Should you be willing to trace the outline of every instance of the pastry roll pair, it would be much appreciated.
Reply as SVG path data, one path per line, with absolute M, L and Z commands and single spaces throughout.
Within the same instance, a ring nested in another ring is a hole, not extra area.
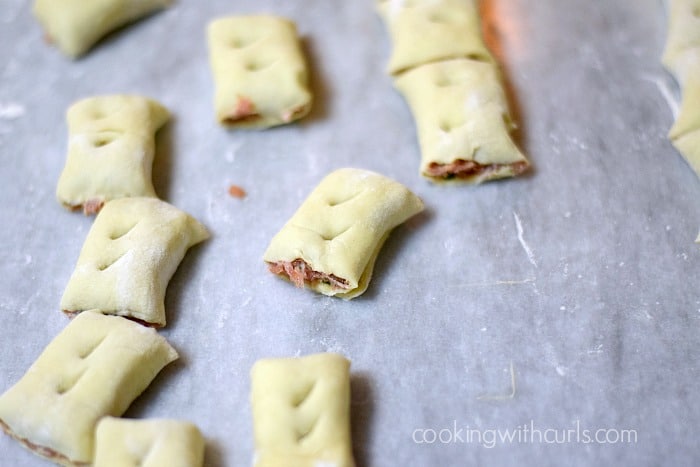
M 390 32 L 393 48 L 387 71 L 395 77 L 394 84 L 409 104 L 415 120 L 421 152 L 420 173 L 434 183 L 452 181 L 475 183 L 517 175 L 529 168 L 529 162 L 512 141 L 510 134 L 514 127 L 508 108 L 498 67 L 483 41 L 477 4 L 474 0 L 378 0 L 378 10 Z
M 310 111 L 311 95 L 308 85 L 308 70 L 294 23 L 282 17 L 260 15 L 256 16 L 236 16 L 218 19 L 209 23 L 208 36 L 210 59 L 215 85 L 215 104 L 216 118 L 222 125 L 239 128 L 262 128 L 289 123 L 304 116 Z
M 341 355 L 330 353 L 321 353 L 298 358 L 265 359 L 256 362 L 251 372 L 251 396 L 256 452 L 254 467 L 317 467 L 321 466 L 354 467 L 350 426 L 350 379 L 349 372 L 350 362 Z
M 95 442 L 95 431 L 98 421 L 107 415 L 120 416 L 151 382 L 163 367 L 178 358 L 178 354 L 163 337 L 158 335 L 154 330 L 120 317 L 103 315 L 92 311 L 86 311 L 75 318 L 46 348 L 21 379 L 0 397 L 0 427 L 26 447 L 37 454 L 61 465 L 86 466 L 93 462 Z
M 169 204 L 155 198 L 123 198 L 107 203 L 95 220 L 87 236 L 75 268 L 61 299 L 61 309 L 71 315 L 93 309 L 103 313 L 125 316 L 150 325 L 160 327 L 166 324 L 164 301 L 167 285 L 188 248 L 208 238 L 208 231 L 191 216 Z
M 367 289 L 379 251 L 392 229 L 423 210 L 423 203 L 418 197 L 401 184 L 376 173 L 364 170 L 347 168 L 334 171 L 323 180 L 276 236 L 272 240 L 263 257 L 271 271 L 301 287 L 306 286 L 317 292 L 327 295 L 350 299 L 361 294 Z
M 48 38 L 57 45 L 62 52 L 71 57 L 77 57 L 84 54 L 100 39 L 108 33 L 126 24 L 136 20 L 154 11 L 164 8 L 170 4 L 172 0 L 36 0 L 34 6 L 34 13 L 44 28 Z
M 169 120 L 169 112 L 160 104 L 150 99 L 139 96 L 121 95 L 89 97 L 72 105 L 67 112 L 69 136 L 67 161 L 59 178 L 56 195 L 61 204 L 72 209 L 82 209 L 85 214 L 96 214 L 108 200 L 126 197 L 156 197 L 152 181 L 152 167 L 155 151 L 155 132 Z

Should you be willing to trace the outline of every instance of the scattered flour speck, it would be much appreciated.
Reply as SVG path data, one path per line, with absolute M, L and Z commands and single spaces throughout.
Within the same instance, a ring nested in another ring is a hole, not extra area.
M 0 103 L 0 119 L 13 120 L 21 117 L 26 113 L 25 109 L 22 105 L 15 103 Z

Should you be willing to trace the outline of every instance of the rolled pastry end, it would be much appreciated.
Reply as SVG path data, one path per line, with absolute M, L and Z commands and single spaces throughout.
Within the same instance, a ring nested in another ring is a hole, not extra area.
M 430 163 L 427 168 L 423 171 L 422 175 L 436 182 L 453 181 L 451 180 L 476 183 L 503 178 L 517 176 L 527 171 L 530 166 L 529 162 L 525 160 L 504 164 L 500 163 L 490 164 L 482 164 L 473 160 L 457 159 L 449 164 L 443 164 L 435 162 Z
M 148 328 L 152 328 L 157 329 L 165 327 L 165 323 L 161 323 L 151 322 L 135 317 L 136 312 L 129 310 L 117 311 L 113 312 L 105 313 L 98 309 L 93 309 L 88 311 L 103 314 L 110 314 L 122 317 L 136 323 Z M 62 310 L 65 315 L 70 319 L 73 319 L 82 313 L 85 310 Z
M 259 128 L 290 123 L 297 120 L 301 119 L 309 113 L 311 106 L 310 102 L 280 111 L 279 115 L 275 116 L 266 116 L 260 111 L 256 107 L 255 103 L 250 99 L 244 96 L 237 96 L 236 104 L 230 110 L 220 112 L 218 119 L 223 126 L 234 128 Z M 277 123 L 270 123 L 273 121 Z
M 66 456 L 48 447 L 36 444 L 14 432 L 11 428 L 0 419 L 0 428 L 9 436 L 14 439 L 31 452 L 56 464 L 69 467 L 86 467 L 92 464 L 88 462 L 82 462 L 70 459 Z

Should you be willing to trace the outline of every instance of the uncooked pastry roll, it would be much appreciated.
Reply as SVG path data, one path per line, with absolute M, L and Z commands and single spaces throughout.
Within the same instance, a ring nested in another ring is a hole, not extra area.
M 350 379 L 349 372 L 350 362 L 341 355 L 330 353 L 295 358 L 267 359 L 257 361 L 251 371 L 251 395 L 256 451 L 255 467 L 317 467 L 322 466 L 353 467 L 350 421 Z
M 675 77 L 681 87 L 682 99 L 679 114 L 669 133 L 669 137 L 674 145 L 683 155 L 700 177 L 700 0 L 670 0 L 669 23 L 667 40 L 663 56 L 663 62 L 665 66 Z
M 208 35 L 211 66 L 215 83 L 215 105 L 216 117 L 221 124 L 231 127 L 263 128 L 288 123 L 301 118 L 309 112 L 311 103 L 311 93 L 308 87 L 308 76 L 307 67 L 301 48 L 294 23 L 284 18 L 272 16 L 236 16 L 215 20 L 209 24 Z
M 89 311 L 75 318 L 46 348 L 22 378 L 0 397 L 0 426 L 11 436 L 35 453 L 61 465 L 80 466 L 90 465 L 93 459 L 95 426 L 105 415 L 120 416 L 151 382 L 163 367 L 178 358 L 177 352 L 155 331 L 120 317 L 108 316 Z
M 494 61 L 482 38 L 480 20 L 477 6 L 474 0 L 378 0 L 377 8 L 390 33 L 393 48 L 387 70 L 391 74 L 397 74 L 423 64 L 454 58 L 467 58 L 489 62 Z
M 93 467 L 123 467 L 128 466 L 151 467 L 199 467 L 203 466 L 205 444 L 202 434 L 196 426 L 186 421 L 162 419 L 130 420 L 112 417 L 105 417 L 98 423 L 95 438 L 95 455 Z
M 108 33 L 126 24 L 136 20 L 154 11 L 165 7 L 170 4 L 172 0 L 36 0 L 34 6 L 34 13 L 44 28 L 47 36 L 52 41 L 66 54 L 72 57 L 77 57 L 85 53 L 100 39 Z
M 263 257 L 272 272 L 290 280 L 300 287 L 306 286 L 322 294 L 351 299 L 361 294 L 367 289 L 376 259 L 385 240 L 392 229 L 424 209 L 422 201 L 403 185 L 376 173 L 357 169 L 340 169 L 327 176 L 311 194 L 278 234 L 273 238 Z
M 155 198 L 123 198 L 107 203 L 96 219 L 86 238 L 76 266 L 61 300 L 61 307 L 67 314 L 74 314 L 85 310 L 96 309 L 103 313 L 126 316 L 154 326 L 164 326 L 166 322 L 164 299 L 167 285 L 188 248 L 208 238 L 208 231 L 191 216 L 169 204 Z
M 110 200 L 123 197 L 156 196 L 152 181 L 152 167 L 155 149 L 155 132 L 164 125 L 169 118 L 169 112 L 161 105 L 153 100 L 138 96 L 115 95 L 87 98 L 74 104 L 66 111 L 69 133 L 68 153 L 66 163 L 58 182 L 57 197 L 62 204 L 73 209 L 82 208 L 85 214 L 96 214 L 104 203 Z
M 420 173 L 434 182 L 455 181 L 478 183 L 484 181 L 517 175 L 528 169 L 529 163 L 513 142 L 509 134 L 513 126 L 497 67 L 490 63 L 466 59 L 456 59 L 421 66 L 408 71 L 395 79 L 395 86 L 403 94 L 411 108 L 415 120 L 422 156 Z

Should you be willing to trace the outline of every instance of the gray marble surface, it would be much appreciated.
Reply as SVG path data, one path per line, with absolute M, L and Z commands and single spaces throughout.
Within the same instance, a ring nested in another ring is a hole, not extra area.
M 66 155 L 65 109 L 77 98 L 104 93 L 142 93 L 164 102 L 175 118 L 159 135 L 154 179 L 160 196 L 197 217 L 212 231 L 212 239 L 189 252 L 170 284 L 166 300 L 169 325 L 162 332 L 181 353 L 181 360 L 167 368 L 126 414 L 130 417 L 172 417 L 193 420 L 208 438 L 207 466 L 249 466 L 253 455 L 248 372 L 257 358 L 337 350 L 352 359 L 354 449 L 359 466 L 566 465 L 698 465 L 700 452 L 695 430 L 700 424 L 699 384 L 700 250 L 693 242 L 700 224 L 700 182 L 664 136 L 674 119 L 665 95 L 673 101 L 678 91 L 659 64 L 666 28 L 662 2 L 654 0 L 483 0 L 486 30 L 505 68 L 519 125 L 518 140 L 535 165 L 530 176 L 476 187 L 434 187 L 418 176 L 419 155 L 411 115 L 383 70 L 389 53 L 387 34 L 370 1 L 178 1 L 175 7 L 112 35 L 85 58 L 73 63 L 45 44 L 25 0 L 0 0 L 0 345 L 0 392 L 18 380 L 44 347 L 68 323 L 57 306 L 92 220 L 59 207 L 53 192 Z M 427 211 L 396 230 L 382 252 L 369 291 L 349 303 L 301 291 L 267 273 L 261 257 L 267 243 L 326 172 L 346 165 L 371 169 L 400 180 L 425 199 Z M 312 115 L 299 124 L 261 132 L 228 132 L 215 125 L 204 27 L 214 16 L 270 11 L 296 20 L 312 66 L 316 101 Z M 46 466 L 6 436 L 0 436 L 0 466 Z M 227 195 L 229 184 L 240 184 L 249 194 L 242 202 Z M 584 430 L 604 442 L 585 443 Z M 514 441 L 498 438 L 513 429 Z

